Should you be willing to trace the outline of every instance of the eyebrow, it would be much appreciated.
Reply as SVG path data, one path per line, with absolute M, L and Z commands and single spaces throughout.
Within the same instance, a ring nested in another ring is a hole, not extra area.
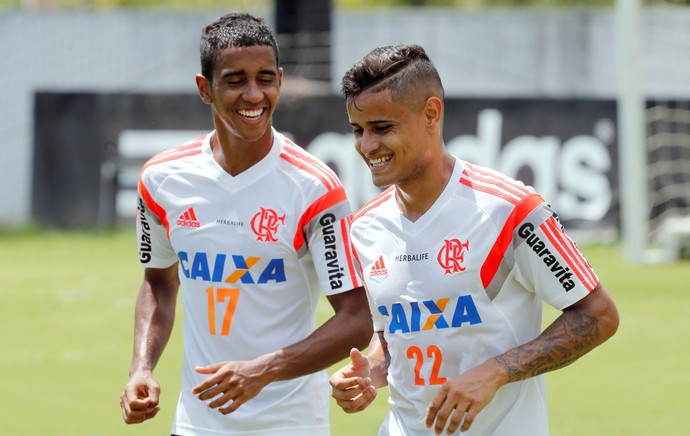
M 242 76 L 246 74 L 246 70 L 233 70 L 225 73 L 221 75 L 221 79 L 232 77 Z M 263 69 L 258 72 L 259 75 L 270 75 L 276 77 L 277 77 L 278 74 L 276 70 L 270 69 Z
M 391 123 L 391 121 L 389 120 L 371 120 L 373 121 L 368 121 L 364 123 L 367 125 L 373 125 L 387 123 Z M 355 123 L 348 123 L 352 126 L 359 126 L 359 124 Z

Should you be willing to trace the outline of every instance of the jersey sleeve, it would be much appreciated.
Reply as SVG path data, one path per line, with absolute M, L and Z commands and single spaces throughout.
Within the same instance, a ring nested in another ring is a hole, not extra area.
M 139 193 L 136 220 L 136 231 L 139 248 L 140 265 L 149 268 L 166 268 L 172 265 L 178 260 L 168 237 L 168 230 L 165 224 L 164 212 L 155 202 L 141 181 L 139 184 Z
M 515 262 L 519 279 L 525 288 L 534 291 L 540 298 L 559 310 L 563 309 L 577 302 L 598 286 L 599 280 L 592 267 L 578 249 L 573 241 L 565 232 L 553 210 L 546 203 L 542 203 L 517 226 L 513 235 Z
M 325 295 L 332 295 L 347 291 L 362 285 L 356 273 L 350 239 L 351 209 L 343 188 L 339 187 L 330 191 L 313 203 L 305 214 L 310 217 L 302 230 L 305 235 L 320 285 Z

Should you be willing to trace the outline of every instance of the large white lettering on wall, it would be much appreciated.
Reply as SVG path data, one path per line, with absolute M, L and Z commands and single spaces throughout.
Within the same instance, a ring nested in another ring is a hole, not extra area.
M 461 135 L 447 141 L 447 148 L 450 153 L 468 161 L 496 169 L 509 176 L 517 178 L 519 171 L 527 168 L 531 173 L 534 180 L 528 181 L 559 213 L 563 219 L 570 220 L 598 221 L 604 217 L 610 209 L 613 197 L 611 185 L 607 174 L 611 167 L 611 157 L 606 145 L 613 140 L 614 125 L 610 120 L 600 119 L 593 127 L 594 135 L 579 135 L 561 141 L 557 136 L 517 136 L 501 147 L 503 116 L 499 110 L 487 109 L 480 112 L 478 118 L 477 135 Z

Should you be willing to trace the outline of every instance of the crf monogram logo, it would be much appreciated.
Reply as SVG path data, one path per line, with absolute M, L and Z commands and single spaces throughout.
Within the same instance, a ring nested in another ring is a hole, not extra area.
M 285 215 L 279 216 L 275 210 L 261 207 L 261 210 L 254 215 L 251 221 L 251 227 L 253 231 L 257 236 L 257 241 L 276 242 L 279 240 L 275 236 L 278 230 L 278 226 L 285 223 Z
M 462 244 L 459 239 L 452 239 L 450 240 L 444 240 L 444 244 L 438 254 L 437 259 L 441 267 L 445 268 L 445 274 L 452 274 L 458 272 L 465 271 L 466 268 L 461 265 L 464 261 L 464 255 L 466 251 L 469 251 L 469 241 L 467 240 Z

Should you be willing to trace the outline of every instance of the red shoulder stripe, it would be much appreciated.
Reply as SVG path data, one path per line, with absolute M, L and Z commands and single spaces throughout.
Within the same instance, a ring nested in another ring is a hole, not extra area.
M 341 227 L 342 237 L 344 242 L 345 254 L 347 261 L 348 269 L 353 285 L 353 287 L 357 287 L 361 286 L 358 279 L 355 268 L 353 260 L 352 251 L 352 247 L 350 239 L 349 230 L 351 222 L 351 216 L 346 220 L 341 220 Z
M 317 215 L 327 209 L 339 203 L 347 200 L 347 196 L 344 188 L 341 186 L 333 190 L 330 190 L 315 201 L 307 208 L 300 218 L 293 243 L 295 250 L 298 251 L 304 244 L 304 227 Z
M 526 217 L 540 205 L 544 202 L 541 196 L 535 193 L 532 193 L 524 198 L 518 203 L 509 216 L 499 234 L 480 270 L 480 276 L 485 290 L 493 279 L 508 248 L 512 242 L 512 236 L 514 231 Z
M 166 212 L 152 197 L 150 193 L 142 182 L 143 181 L 139 180 L 138 185 L 138 189 L 141 196 L 144 201 L 149 209 L 157 216 L 159 220 L 166 229 L 166 232 L 169 239 L 169 232 L 170 230 Z
M 186 146 L 182 146 L 169 151 L 163 152 L 156 155 L 146 162 L 141 171 L 151 166 L 165 162 L 174 160 L 202 153 L 201 152 L 201 142 L 195 142 Z
M 296 166 L 304 170 L 309 172 L 319 178 L 326 185 L 328 189 L 333 189 L 341 185 L 340 181 L 332 170 L 322 162 L 312 156 L 299 146 L 286 139 L 286 143 L 281 154 L 282 157 Z
M 598 278 L 584 257 L 579 251 L 570 237 L 566 235 L 554 217 L 549 217 L 540 227 L 554 247 L 563 257 L 572 271 L 575 273 L 578 278 L 587 288 L 591 292 L 598 284 Z
M 395 187 L 391 186 L 383 192 L 379 194 L 365 204 L 353 217 L 353 221 L 365 214 L 370 210 L 376 207 L 390 198 L 392 194 L 394 188 Z
M 526 196 L 533 193 L 523 185 L 501 176 L 500 174 L 486 171 L 476 168 L 468 163 L 463 172 L 459 182 L 471 188 L 497 196 L 513 203 L 517 204 Z

